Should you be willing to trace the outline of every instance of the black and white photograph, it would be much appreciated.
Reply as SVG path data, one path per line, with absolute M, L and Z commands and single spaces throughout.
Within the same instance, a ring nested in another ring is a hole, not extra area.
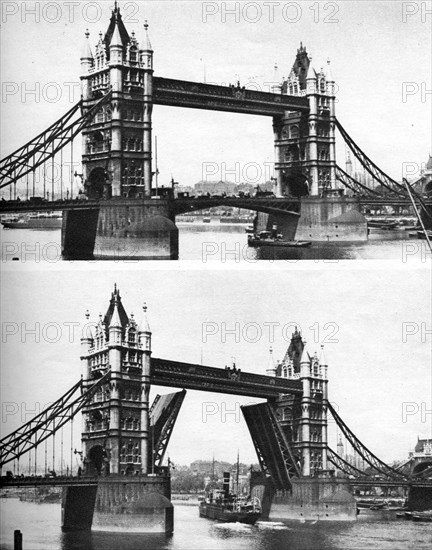
M 300 550 L 427 549 L 432 542 L 432 229 L 432 1 L 343 0 L 251 1 L 157 0 L 2 1 L 1 5 L 0 278 L 1 295 L 0 440 L 0 550 L 211 550 L 215 549 Z

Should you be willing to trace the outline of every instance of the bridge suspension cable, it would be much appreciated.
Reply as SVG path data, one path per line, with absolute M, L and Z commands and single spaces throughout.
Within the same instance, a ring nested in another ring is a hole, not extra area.
M 407 477 L 396 469 L 389 466 L 382 461 L 367 448 L 354 434 L 343 421 L 329 402 L 328 405 L 328 409 L 331 413 L 336 423 L 357 454 L 358 453 L 372 468 L 391 478 L 396 478 Z
M 404 187 L 385 173 L 362 151 L 352 139 L 340 123 L 336 118 L 336 125 L 346 143 L 354 155 L 373 178 L 390 192 L 401 196 L 406 197 L 406 193 Z M 395 189 L 397 188 L 401 189 L 402 191 Z
M 18 459 L 26 453 L 37 448 L 37 446 L 51 436 L 55 437 L 55 433 L 74 417 L 92 397 L 98 388 L 108 379 L 110 370 L 104 376 L 83 392 L 83 383 L 81 379 L 56 401 L 47 407 L 40 413 L 16 430 L 0 440 L 0 469 L 5 464 L 16 459 Z M 55 458 L 55 446 L 53 443 L 53 465 Z M 75 397 L 78 390 L 81 390 L 81 394 Z
M 0 188 L 13 184 L 15 186 L 17 181 L 38 168 L 69 143 L 88 125 L 99 110 L 108 100 L 112 94 L 111 90 L 105 95 L 98 102 L 85 112 L 82 111 L 83 102 L 81 100 L 75 105 L 64 115 L 44 131 L 21 147 L 0 161 Z M 82 115 L 75 120 L 71 122 L 72 118 L 81 109 Z

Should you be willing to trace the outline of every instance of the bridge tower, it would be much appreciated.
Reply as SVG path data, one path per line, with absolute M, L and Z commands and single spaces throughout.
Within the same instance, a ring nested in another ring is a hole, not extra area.
M 302 476 L 318 475 L 327 469 L 327 407 L 328 391 L 327 364 L 322 347 L 320 357 L 302 338 L 297 329 L 293 334 L 290 344 L 284 358 L 276 367 L 276 377 L 301 380 L 303 388 L 302 397 L 282 396 L 278 402 L 279 418 L 288 440 L 292 446 L 293 452 L 300 464 Z
M 130 35 L 123 22 L 119 7 L 116 1 L 105 36 L 101 33 L 93 56 L 87 31 L 81 58 L 83 113 L 85 113 L 107 94 L 111 94 L 89 124 L 82 130 L 83 140 L 82 165 L 83 169 L 84 195 L 80 194 L 80 198 L 95 199 L 95 207 L 84 211 L 77 209 L 68 210 L 63 217 L 62 234 L 62 255 L 69 259 L 113 258 L 156 259 L 178 259 L 178 232 L 170 200 L 172 190 L 167 188 L 163 197 L 156 201 L 152 195 L 152 118 L 153 96 L 153 53 L 148 34 L 148 24 L 144 23 L 144 35 L 139 42 L 133 31 Z
M 95 395 L 91 402 L 83 408 L 84 429 L 82 434 L 83 456 L 86 475 L 104 475 L 113 474 L 132 475 L 147 474 L 149 469 L 148 461 L 149 451 L 149 401 L 150 377 L 151 334 L 147 319 L 145 305 L 143 320 L 139 325 L 132 314 L 128 316 L 122 304 L 119 290 L 114 288 L 108 309 L 103 318 L 101 314 L 94 331 L 88 330 L 82 341 L 82 362 L 84 387 L 90 386 L 110 369 L 111 373 L 108 381 Z
M 86 193 L 90 198 L 131 197 L 142 197 L 151 195 L 152 170 L 151 165 L 152 148 L 151 127 L 152 103 L 153 53 L 148 34 L 147 21 L 144 26 L 144 35 L 139 43 L 133 31 L 130 36 L 122 20 L 120 10 L 116 2 L 106 34 L 100 33 L 94 57 L 89 42 L 89 34 L 87 30 L 81 59 L 83 108 L 84 113 L 111 89 L 112 93 L 111 101 L 103 107 L 91 124 L 83 130 L 83 152 L 82 156 L 83 178 Z
M 335 173 L 336 162 L 335 151 L 335 84 L 328 61 L 326 70 L 317 71 L 312 63 L 312 58 L 308 55 L 305 47 L 301 43 L 295 61 L 287 79 L 282 82 L 282 94 L 305 96 L 309 99 L 310 109 L 308 115 L 297 112 L 286 112 L 284 116 L 274 118 L 275 156 L 278 195 L 290 194 L 297 196 L 326 196 L 334 194 L 337 188 Z

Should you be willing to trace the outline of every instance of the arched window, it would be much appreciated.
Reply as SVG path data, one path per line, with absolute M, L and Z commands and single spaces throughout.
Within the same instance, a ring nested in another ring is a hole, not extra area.
M 325 78 L 321 78 L 320 81 L 320 89 L 321 93 L 325 93 L 326 89 L 326 85 Z
M 138 61 L 138 53 L 136 48 L 134 47 L 133 46 L 130 50 L 130 61 L 134 63 Z

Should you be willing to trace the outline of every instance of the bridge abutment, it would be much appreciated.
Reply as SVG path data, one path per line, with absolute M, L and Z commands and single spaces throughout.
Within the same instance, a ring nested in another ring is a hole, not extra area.
M 62 254 L 67 259 L 118 259 L 163 260 L 178 259 L 178 229 L 170 215 L 168 202 L 162 199 L 112 199 L 95 210 L 88 210 L 67 212 L 62 226 Z
M 421 511 L 430 510 L 432 507 L 432 487 L 420 487 L 410 486 L 408 493 L 407 506 L 409 510 L 414 511 Z
M 101 479 L 98 486 L 93 519 L 92 530 L 97 531 L 149 533 L 171 533 L 173 529 L 174 508 L 170 501 L 170 480 L 168 476 L 163 476 L 148 474 L 125 480 L 125 477 Z
M 263 518 L 273 521 L 283 521 L 288 520 L 355 521 L 357 517 L 357 508 L 355 499 L 350 490 L 348 480 L 329 477 L 306 477 L 292 480 L 292 491 L 276 491 L 271 480 L 260 474 L 251 479 L 251 492 L 262 500 Z
M 170 478 L 166 475 L 147 474 L 134 477 L 118 476 L 100 477 L 97 486 L 71 486 L 63 488 L 62 507 L 62 529 L 66 531 L 85 530 L 132 533 L 165 533 L 169 534 L 173 531 L 174 509 L 170 499 Z
M 97 491 L 97 486 L 91 485 L 85 485 L 83 486 L 71 486 L 63 488 L 62 499 L 62 529 L 74 531 L 77 530 L 90 530 L 92 525 L 94 511 Z
M 68 210 L 63 213 L 61 240 L 62 255 L 64 259 L 71 260 L 87 260 L 93 258 L 93 252 L 95 244 L 96 233 L 99 216 L 99 208 L 89 210 Z
M 303 197 L 301 200 L 300 219 L 297 228 L 296 239 L 300 240 L 341 242 L 348 241 L 366 241 L 368 237 L 367 230 L 367 221 L 361 213 L 359 200 L 355 198 L 345 197 Z

